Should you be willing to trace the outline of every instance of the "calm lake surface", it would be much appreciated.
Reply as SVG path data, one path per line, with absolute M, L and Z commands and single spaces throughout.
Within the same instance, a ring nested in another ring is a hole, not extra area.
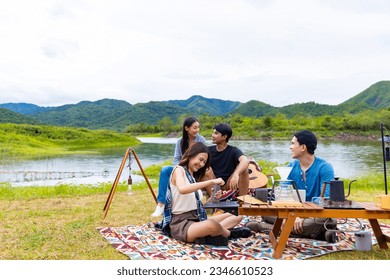
M 49 186 L 63 183 L 78 184 L 97 184 L 101 182 L 110 182 L 114 181 L 127 148 L 104 150 L 102 154 L 82 155 L 76 155 L 45 159 L 12 162 L 7 159 L 0 159 L 0 182 L 8 182 L 15 186 Z M 352 179 L 373 172 L 383 172 L 383 163 L 381 141 L 352 142 L 330 141 L 323 141 L 318 144 L 316 155 L 327 159 L 333 166 L 337 177 Z M 257 160 L 265 159 L 274 162 L 285 163 L 291 160 L 291 154 L 289 150 L 290 141 L 230 141 L 229 144 L 239 147 L 245 154 Z M 176 138 L 139 138 L 143 144 L 132 147 L 136 153 L 143 168 L 172 159 Z M 126 181 L 129 175 L 128 159 L 121 175 L 121 181 Z M 140 170 L 133 156 L 132 156 L 131 170 Z M 134 182 L 143 180 L 142 176 L 131 175 Z

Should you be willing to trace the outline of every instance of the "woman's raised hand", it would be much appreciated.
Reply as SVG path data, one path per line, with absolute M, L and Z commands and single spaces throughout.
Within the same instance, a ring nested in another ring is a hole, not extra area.
M 213 183 L 213 185 L 218 185 L 223 186 L 225 183 L 223 179 L 221 178 L 217 178 L 210 181 L 214 182 Z

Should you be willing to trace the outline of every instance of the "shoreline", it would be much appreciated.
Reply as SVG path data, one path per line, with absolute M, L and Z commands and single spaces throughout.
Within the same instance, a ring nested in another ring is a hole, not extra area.
M 350 133 L 342 132 L 335 134 L 337 135 L 331 136 L 323 136 L 322 137 L 321 132 L 316 133 L 316 134 L 319 140 L 326 140 L 349 141 L 376 141 L 380 140 L 380 135 L 376 135 L 372 134 L 368 135 L 362 135 Z M 284 140 L 290 140 L 290 136 L 282 137 L 265 136 L 263 137 L 247 137 L 240 135 L 234 135 L 234 133 L 230 140 L 254 140 L 261 141 Z M 174 132 L 176 133 L 171 133 L 165 136 L 160 136 L 163 138 L 176 138 L 180 137 L 180 132 Z M 140 135 L 136 136 L 134 137 L 139 137 Z M 144 137 L 149 137 L 147 136 L 141 136 Z

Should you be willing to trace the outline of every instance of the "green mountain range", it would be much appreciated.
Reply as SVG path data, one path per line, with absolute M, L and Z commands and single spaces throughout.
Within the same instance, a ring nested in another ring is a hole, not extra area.
M 40 123 L 36 120 L 32 118 L 15 112 L 8 109 L 2 108 L 0 108 L 0 123 L 6 123 L 25 124 L 38 124 Z
M 251 117 L 273 116 L 277 114 L 285 114 L 288 118 L 298 114 L 303 115 L 318 116 L 327 114 L 331 115 L 348 113 L 355 114 L 367 110 L 378 110 L 390 108 L 390 81 L 380 81 L 353 97 L 338 105 L 326 105 L 313 102 L 291 104 L 283 107 L 275 107 L 259 101 L 252 100 L 245 103 L 207 98 L 197 95 L 192 96 L 186 100 L 152 101 L 147 103 L 138 103 L 133 105 L 125 101 L 110 99 L 104 99 L 93 102 L 87 101 L 55 107 L 41 107 L 33 104 L 23 103 L 10 103 L 0 104 L 0 123 L 37 123 L 61 126 L 83 127 L 91 129 L 109 129 L 119 131 L 123 131 L 126 126 L 133 124 L 156 124 L 164 117 L 170 117 L 175 124 L 182 115 L 196 115 L 207 114 L 213 116 L 225 116 L 229 114 L 238 114 Z

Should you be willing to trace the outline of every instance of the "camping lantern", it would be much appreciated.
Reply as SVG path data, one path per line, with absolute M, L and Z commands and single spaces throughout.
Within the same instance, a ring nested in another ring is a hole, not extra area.
M 390 161 L 390 146 L 389 148 L 390 141 L 390 137 L 389 135 L 385 135 L 384 138 L 384 140 L 382 141 L 384 141 L 386 145 L 385 150 L 385 157 L 386 161 Z
M 129 170 L 129 174 L 127 182 L 128 183 L 128 187 L 127 194 L 130 195 L 132 194 L 132 187 L 133 181 L 131 176 L 131 172 L 132 168 L 131 169 L 132 160 L 131 155 L 129 152 L 128 159 L 128 166 L 127 166 Z
M 384 127 L 383 123 L 380 124 L 381 132 L 381 138 L 377 140 L 382 142 L 383 156 L 386 161 L 390 161 L 390 135 L 388 134 L 384 135 L 383 133 L 385 128 Z

